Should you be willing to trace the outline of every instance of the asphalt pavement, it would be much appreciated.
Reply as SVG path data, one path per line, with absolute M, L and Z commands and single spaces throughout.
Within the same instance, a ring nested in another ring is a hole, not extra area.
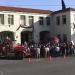
M 56 58 L 52 58 L 49 60 L 48 58 L 34 59 L 30 59 L 16 60 L 8 60 L 4 59 L 2 60 L 1 58 L 0 63 L 0 75 L 75 75 L 75 57 L 70 57 L 62 58 L 64 57 L 60 57 Z

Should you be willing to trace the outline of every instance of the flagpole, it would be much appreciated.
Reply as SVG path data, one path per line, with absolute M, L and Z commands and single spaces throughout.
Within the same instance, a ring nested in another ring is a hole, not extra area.
M 32 26 L 32 41 L 34 41 L 34 23 Z

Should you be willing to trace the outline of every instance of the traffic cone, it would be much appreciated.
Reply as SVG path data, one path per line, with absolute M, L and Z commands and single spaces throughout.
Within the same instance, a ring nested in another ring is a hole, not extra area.
M 28 61 L 29 63 L 32 62 L 32 58 L 28 58 Z
M 28 63 L 32 62 L 32 58 L 26 58 L 24 59 L 26 62 L 30 62 Z
M 48 61 L 51 61 L 52 59 L 52 57 L 50 56 L 48 56 Z
M 64 59 L 66 59 L 66 55 L 64 54 L 63 58 L 64 56 Z

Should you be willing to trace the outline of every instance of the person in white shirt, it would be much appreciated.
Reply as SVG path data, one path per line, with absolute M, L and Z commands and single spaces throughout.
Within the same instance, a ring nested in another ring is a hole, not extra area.
M 45 57 L 48 57 L 49 53 L 49 47 L 47 45 L 45 48 Z
M 40 58 L 40 47 L 38 46 L 36 50 L 36 54 L 37 58 Z

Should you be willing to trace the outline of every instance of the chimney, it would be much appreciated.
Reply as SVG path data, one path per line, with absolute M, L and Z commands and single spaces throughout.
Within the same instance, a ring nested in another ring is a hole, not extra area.
M 61 0 L 62 6 L 62 10 L 66 9 L 66 4 L 65 6 L 64 0 Z

